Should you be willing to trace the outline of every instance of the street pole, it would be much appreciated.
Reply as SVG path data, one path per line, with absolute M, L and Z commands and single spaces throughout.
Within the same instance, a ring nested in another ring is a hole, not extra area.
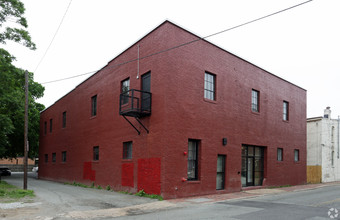
M 25 74 L 25 116 L 24 135 L 24 178 L 23 189 L 26 190 L 27 190 L 27 172 L 28 154 L 28 73 L 26 69 Z

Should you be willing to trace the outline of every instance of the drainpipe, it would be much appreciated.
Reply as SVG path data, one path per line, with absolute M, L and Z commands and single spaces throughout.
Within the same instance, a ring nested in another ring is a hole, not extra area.
M 137 77 L 135 78 L 139 79 L 139 68 L 140 56 L 139 58 L 140 53 L 139 48 L 139 43 L 137 46 L 138 51 L 137 52 Z
M 340 116 L 338 116 L 338 133 L 337 131 L 338 135 L 338 160 L 339 158 L 339 139 L 340 129 L 339 131 L 340 123 Z

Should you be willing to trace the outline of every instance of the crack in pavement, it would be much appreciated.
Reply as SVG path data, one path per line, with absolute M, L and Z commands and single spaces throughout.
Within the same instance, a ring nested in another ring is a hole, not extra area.
M 102 209 L 98 210 L 80 211 L 72 211 L 68 213 L 63 215 L 62 217 L 66 218 L 77 219 L 96 218 L 105 217 L 117 217 L 131 215 L 136 215 L 153 212 L 153 211 L 158 210 L 162 210 L 176 207 L 177 205 L 176 204 L 165 201 L 158 201 L 156 202 L 148 203 L 120 208 Z

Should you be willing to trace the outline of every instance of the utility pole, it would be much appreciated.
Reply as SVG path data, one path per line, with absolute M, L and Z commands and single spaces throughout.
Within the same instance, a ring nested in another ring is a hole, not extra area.
M 28 154 L 28 73 L 26 69 L 25 74 L 25 116 L 24 135 L 24 178 L 23 189 L 26 190 L 27 190 L 27 172 Z

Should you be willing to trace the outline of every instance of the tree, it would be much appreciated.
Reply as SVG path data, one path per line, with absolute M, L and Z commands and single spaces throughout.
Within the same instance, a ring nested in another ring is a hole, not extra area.
M 0 47 L 0 158 L 5 157 L 13 158 L 23 155 L 24 131 L 24 106 L 25 100 L 24 81 L 24 70 L 16 67 L 11 63 L 16 59 L 11 54 Z M 28 136 L 30 147 L 29 156 L 34 157 L 38 155 L 39 133 L 39 127 L 40 113 L 45 107 L 41 104 L 35 102 L 35 100 L 43 96 L 44 90 L 43 86 L 33 80 L 33 73 L 29 73 L 29 132 Z M 0 0 L 0 28 L 9 21 L 14 22 L 25 28 L 27 27 L 27 21 L 23 16 L 25 9 L 23 3 L 18 0 Z M 5 44 L 8 39 L 22 44 L 30 49 L 35 49 L 36 47 L 27 31 L 23 29 L 14 28 L 10 27 L 6 27 L 4 32 L 0 32 L 0 43 Z
M 4 30 L 0 34 L 0 43 L 5 44 L 7 40 L 18 42 L 31 49 L 36 49 L 36 45 L 32 41 L 30 36 L 27 30 L 23 29 L 23 28 L 27 28 L 27 21 L 25 17 L 23 17 L 25 11 L 24 4 L 19 0 L 0 0 L 0 28 Z M 19 25 L 13 25 L 21 27 L 21 28 L 11 27 L 7 24 L 13 24 L 15 23 Z
M 17 68 L 11 64 L 14 58 L 6 51 L 0 48 L 0 157 L 13 157 L 22 156 L 23 152 L 24 134 L 24 103 L 25 98 L 24 87 L 24 70 Z M 33 80 L 33 73 L 29 73 L 29 133 L 28 138 L 30 142 L 30 157 L 34 157 L 38 154 L 39 134 L 39 127 L 40 113 L 45 107 L 41 104 L 35 102 L 35 99 L 42 97 L 44 92 L 44 87 Z

